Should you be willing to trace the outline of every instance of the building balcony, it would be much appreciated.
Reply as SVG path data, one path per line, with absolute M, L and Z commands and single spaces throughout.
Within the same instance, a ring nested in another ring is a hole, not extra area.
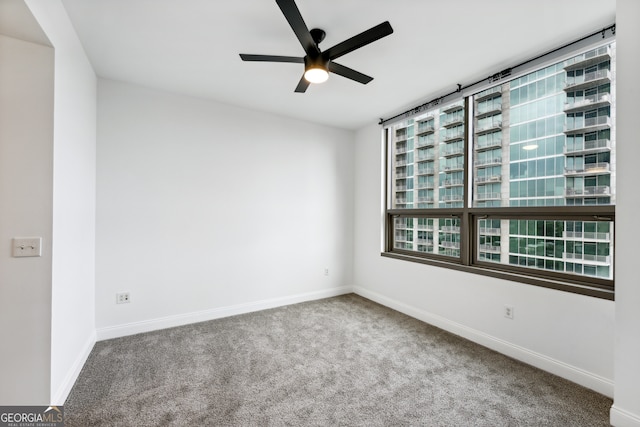
M 405 141 L 408 139 L 406 131 L 402 133 L 396 133 L 395 138 L 397 143 L 398 142 Z
M 406 171 L 402 170 L 404 171 L 397 171 L 396 174 L 396 179 L 403 179 L 407 177 L 407 175 Z
M 562 236 L 566 239 L 571 239 L 591 241 L 604 241 L 608 242 L 612 239 L 610 233 L 590 232 L 582 232 L 564 231 Z
M 474 166 L 477 167 L 482 167 L 493 166 L 498 165 L 502 163 L 502 158 L 500 157 L 494 157 L 496 158 L 479 159 L 474 161 Z
M 584 141 L 583 146 L 564 147 L 564 154 L 588 154 L 593 153 L 611 151 L 611 141 L 608 139 L 599 139 L 597 140 Z
M 568 92 L 573 91 L 583 90 L 592 87 L 598 86 L 602 84 L 611 82 L 611 74 L 610 70 L 602 69 L 604 70 L 599 70 L 585 74 L 581 78 L 571 81 L 567 81 L 564 90 Z
M 590 197 L 602 195 L 603 196 L 607 196 L 611 195 L 610 186 L 592 186 L 590 187 L 585 187 L 582 189 L 567 188 L 565 191 L 565 196 L 574 198 L 577 197 Z
M 478 249 L 482 252 L 501 253 L 501 249 L 500 245 L 496 246 L 489 244 L 479 244 Z
M 432 138 L 428 138 L 423 136 L 418 138 L 416 142 L 416 147 L 420 148 L 421 147 L 431 147 L 435 145 L 435 138 L 431 137 Z
M 571 168 L 565 167 L 564 174 L 569 176 L 582 175 L 588 175 L 599 174 L 610 173 L 610 163 L 591 163 L 589 164 L 585 164 L 581 169 L 575 168 Z
M 444 166 L 444 171 L 447 172 L 451 172 L 460 171 L 464 170 L 464 165 L 461 163 L 457 164 L 449 165 Z
M 396 185 L 395 190 L 396 188 L 396 192 L 397 191 L 403 192 L 407 190 L 407 186 L 405 185 Z
M 433 225 L 425 224 L 418 224 L 416 228 L 417 230 L 421 230 L 432 231 L 434 230 L 434 226 Z
M 441 109 L 442 112 L 447 113 L 452 113 L 452 112 L 460 110 L 464 108 L 464 105 L 460 103 L 456 103 L 458 104 L 453 104 L 445 107 Z
M 441 124 L 443 127 L 448 128 L 458 125 L 460 125 L 464 123 L 464 117 L 461 115 L 457 115 L 454 117 L 450 117 L 445 119 Z
M 463 201 L 463 195 L 459 194 L 455 194 L 457 195 L 445 195 L 442 200 L 444 202 L 459 202 Z
M 564 260 L 570 262 L 574 261 L 583 262 L 591 264 L 610 265 L 611 256 L 576 253 L 572 253 L 564 252 L 563 255 Z
M 445 179 L 442 183 L 442 187 L 448 188 L 450 187 L 463 186 L 465 182 L 461 179 Z
M 418 236 L 417 241 L 419 244 L 428 244 L 432 245 L 433 243 L 433 238 L 423 237 L 419 237 Z
M 502 195 L 498 192 L 480 192 L 475 194 L 475 200 L 481 201 L 492 200 L 500 200 Z
M 418 189 L 433 189 L 435 188 L 435 184 L 432 182 L 425 182 L 421 183 L 418 183 L 417 188 Z
M 480 227 L 479 230 L 479 234 L 482 235 L 493 235 L 491 236 L 499 235 L 501 234 L 501 230 L 500 228 Z
M 433 119 L 430 120 L 421 122 L 418 123 L 417 131 L 417 135 L 423 135 L 435 132 L 435 128 Z
M 396 147 L 395 153 L 398 154 L 403 154 L 407 152 L 407 147 L 406 143 L 402 142 L 404 143 L 398 143 Z
M 482 118 L 491 115 L 499 113 L 502 111 L 502 103 L 495 102 L 495 103 L 483 105 L 482 107 L 478 106 L 475 111 L 476 118 Z
M 417 161 L 421 162 L 424 161 L 433 161 L 435 158 L 435 153 L 433 152 L 429 152 L 423 153 L 419 152 L 417 157 Z
M 564 112 L 567 113 L 583 111 L 593 109 L 610 104 L 610 94 L 606 93 L 599 94 L 589 95 L 577 101 L 570 103 L 566 103 L 564 108 Z
M 493 175 L 489 176 L 482 176 L 476 177 L 476 183 L 481 184 L 495 182 L 501 182 L 502 180 L 502 176 L 500 175 Z
M 434 197 L 432 196 L 421 196 L 423 197 L 418 197 L 418 200 L 416 200 L 420 203 L 433 203 L 434 201 Z
M 396 160 L 395 162 L 395 166 L 398 167 L 406 166 L 407 164 L 407 160 L 405 159 L 401 159 L 403 160 Z
M 460 242 L 445 241 L 441 241 L 440 243 L 439 241 L 439 246 L 446 248 L 450 248 L 459 249 L 460 247 Z
M 439 248 L 438 254 L 451 257 L 456 257 L 456 258 L 460 256 L 460 251 L 459 249 L 449 248 Z
M 396 205 L 403 204 L 407 204 L 407 199 L 405 198 L 396 198 L 395 201 Z
M 417 175 L 435 175 L 435 168 L 418 168 Z
M 444 226 L 440 228 L 441 233 L 442 232 L 453 233 L 460 233 L 460 227 L 458 226 Z
M 600 116 L 598 117 L 586 118 L 586 119 L 571 123 L 566 123 L 564 132 L 567 134 L 571 134 L 591 132 L 607 129 L 611 127 L 611 118 L 608 116 Z
M 594 187 L 574 188 L 569 188 L 565 189 L 565 197 L 582 197 L 605 196 L 611 196 L 611 188 L 607 185 L 599 185 Z
M 496 119 L 496 121 L 476 127 L 474 131 L 478 135 L 479 135 L 492 132 L 499 129 L 502 129 L 502 121 L 497 121 Z
M 611 59 L 611 47 L 608 45 L 589 51 L 584 54 L 571 59 L 567 61 L 564 67 L 565 71 L 570 71 L 578 69 L 586 68 L 604 61 Z
M 407 249 L 411 250 L 412 248 L 412 242 L 395 242 L 394 247 L 397 249 Z
M 497 148 L 502 146 L 502 138 L 491 138 L 493 139 L 486 141 L 481 142 L 483 143 L 476 143 L 474 146 L 474 150 L 479 151 L 481 151 L 493 148 Z
M 462 145 L 462 147 L 445 147 L 445 148 L 442 152 L 442 156 L 446 157 L 450 157 L 459 155 L 463 155 L 465 153 L 465 149 Z
M 442 138 L 442 142 L 451 142 L 464 139 L 464 132 L 456 132 L 458 133 L 447 134 L 443 134 Z
M 486 90 L 479 93 L 474 96 L 474 99 L 478 102 L 482 101 L 499 96 L 502 94 L 502 89 L 501 85 L 498 85 Z
M 405 221 L 403 220 L 397 220 L 394 225 L 395 230 L 406 229 L 408 228 L 411 229 L 411 227 L 408 227 Z

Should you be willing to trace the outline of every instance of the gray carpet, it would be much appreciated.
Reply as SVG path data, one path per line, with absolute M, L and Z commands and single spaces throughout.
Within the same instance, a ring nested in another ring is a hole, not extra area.
M 603 396 L 355 295 L 337 297 L 106 341 L 97 342 L 65 405 L 66 426 L 450 426 L 607 426 L 612 401 Z

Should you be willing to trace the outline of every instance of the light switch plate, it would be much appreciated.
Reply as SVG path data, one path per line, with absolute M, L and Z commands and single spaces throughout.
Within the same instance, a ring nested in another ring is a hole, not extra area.
M 42 237 L 19 237 L 13 238 L 12 251 L 13 257 L 40 257 L 41 255 Z

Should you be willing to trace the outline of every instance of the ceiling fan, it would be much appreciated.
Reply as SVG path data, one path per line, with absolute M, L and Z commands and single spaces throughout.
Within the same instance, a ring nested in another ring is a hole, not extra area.
M 374 78 L 332 61 L 346 54 L 393 33 L 393 29 L 388 21 L 382 23 L 344 41 L 322 52 L 318 46 L 326 36 L 325 31 L 315 28 L 309 31 L 294 0 L 275 0 L 301 44 L 306 54 L 304 57 L 245 54 L 240 54 L 242 61 L 298 63 L 304 64 L 305 71 L 294 92 L 304 93 L 311 83 L 320 83 L 327 80 L 329 71 L 363 84 L 369 83 Z

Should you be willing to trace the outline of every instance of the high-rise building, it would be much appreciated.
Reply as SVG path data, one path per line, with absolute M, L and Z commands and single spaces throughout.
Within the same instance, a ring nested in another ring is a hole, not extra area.
M 437 108 L 395 125 L 392 129 L 392 154 L 395 158 L 392 173 L 394 183 L 393 208 L 402 209 L 458 208 L 463 206 L 465 194 L 465 156 L 469 155 L 471 204 L 474 208 L 591 205 L 615 204 L 615 44 L 608 44 L 489 88 L 469 98 L 469 113 L 463 100 Z M 481 219 L 478 223 L 477 255 L 479 260 L 612 279 L 613 226 L 611 222 L 522 219 Z M 460 222 L 458 218 L 420 218 L 400 217 L 395 220 L 394 248 L 459 257 L 460 245 Z M 466 117 L 473 117 L 469 127 L 470 153 L 466 153 L 465 138 Z

